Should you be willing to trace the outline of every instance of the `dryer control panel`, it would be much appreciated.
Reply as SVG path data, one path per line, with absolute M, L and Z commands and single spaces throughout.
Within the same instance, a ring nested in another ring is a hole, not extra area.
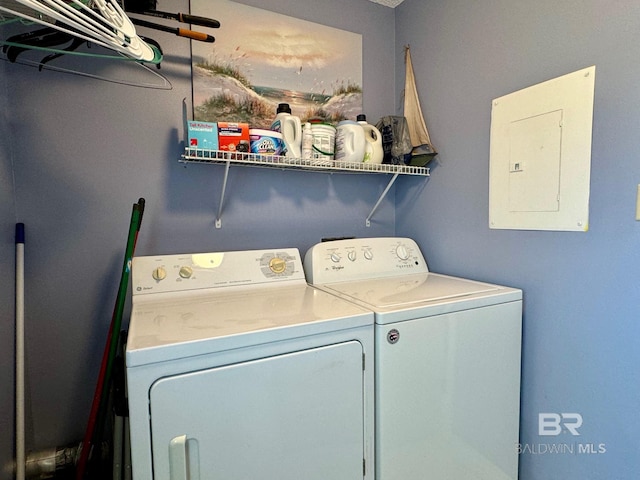
M 143 294 L 177 292 L 203 289 L 265 284 L 280 282 L 306 283 L 299 252 L 296 248 L 286 249 L 221 252 L 135 257 L 132 262 L 132 292 L 134 296 Z
M 308 282 L 316 285 L 346 281 L 352 281 L 366 279 L 391 277 L 403 275 L 428 273 L 428 266 L 418 246 L 414 240 L 407 238 L 389 237 L 350 239 L 323 242 L 315 245 L 307 251 L 304 260 L 304 270 Z

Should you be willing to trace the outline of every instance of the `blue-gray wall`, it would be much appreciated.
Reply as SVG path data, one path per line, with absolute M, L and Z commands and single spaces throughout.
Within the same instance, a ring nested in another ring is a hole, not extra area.
M 640 128 L 640 62 L 640 3 L 630 0 L 607 2 L 601 0 L 477 1 L 448 0 L 442 1 L 405 0 L 396 10 L 396 70 L 399 96 L 403 74 L 402 44 L 410 44 L 423 109 L 432 139 L 440 153 L 427 186 L 411 178 L 396 186 L 396 233 L 417 238 L 434 270 L 522 287 L 525 295 L 524 312 L 521 444 L 532 449 L 521 455 L 521 479 L 634 479 L 640 470 L 640 384 L 638 343 L 640 339 L 640 222 L 634 221 L 636 189 L 640 179 L 640 150 L 637 139 Z M 591 65 L 596 65 L 589 232 L 581 233 L 490 230 L 488 226 L 489 143 L 491 100 L 500 96 Z M 581 413 L 584 421 L 579 438 L 565 432 L 558 436 L 538 436 L 538 413 Z M 577 444 L 604 444 L 605 454 L 579 454 Z M 541 453 L 557 443 L 573 445 L 575 453 Z
M 430 179 L 402 177 L 368 229 L 363 223 L 388 178 L 232 168 L 221 231 L 214 228 L 223 168 L 216 166 L 179 166 L 182 98 L 190 97 L 188 41 L 158 32 L 145 32 L 161 42 L 167 59 L 162 68 L 173 84 L 172 91 L 146 90 L 0 63 L 0 227 L 0 254 L 4 275 L 0 277 L 0 347 L 0 431 L 0 464 L 4 467 L 13 456 L 13 233 L 16 220 L 27 225 L 26 265 L 28 448 L 37 449 L 77 441 L 83 434 L 117 288 L 131 206 L 141 196 L 147 203 L 137 254 L 295 246 L 303 250 L 325 235 L 407 235 L 417 238 L 434 270 L 522 287 L 525 291 L 522 444 L 605 443 L 606 454 L 522 454 L 521 479 L 635 479 L 640 466 L 638 407 L 640 401 L 637 348 L 638 328 L 640 223 L 633 220 L 635 192 L 640 176 L 635 138 L 640 130 L 639 95 L 635 84 L 639 76 L 640 5 L 633 1 L 515 1 L 407 0 L 394 10 L 362 0 L 340 1 L 248 0 L 244 3 L 363 34 L 365 111 L 370 119 L 398 112 L 404 76 L 402 45 L 410 43 L 425 117 L 439 154 Z M 589 233 L 502 231 L 488 229 L 488 164 L 491 99 L 592 64 L 597 65 Z M 585 418 L 580 436 L 539 437 L 537 415 L 546 412 L 577 412 Z M 186 0 L 158 3 L 159 8 L 185 11 Z M 1 479 L 11 478 L 4 468 Z
M 13 454 L 14 410 L 14 373 L 15 369 L 13 360 L 14 344 L 14 283 L 15 257 L 14 236 L 16 219 L 14 213 L 14 199 L 8 123 L 9 112 L 7 102 L 7 83 L 5 73 L 5 63 L 0 61 L 0 218 L 0 261 L 5 275 L 0 275 L 0 339 L 0 385 L 2 392 L 0 399 L 0 431 L 4 433 L 0 437 L 0 478 L 9 478 L 9 474 L 5 469 L 6 462 L 10 462 Z
M 1 246 L 0 309 L 0 412 L 0 463 L 2 480 L 10 477 L 6 467 L 13 457 L 13 313 L 14 222 L 27 224 L 26 263 L 27 449 L 34 450 L 76 442 L 83 437 L 119 281 L 131 209 L 140 196 L 147 200 L 136 255 L 294 246 L 303 251 L 326 236 L 392 235 L 395 229 L 394 195 L 387 196 L 368 229 L 364 221 L 388 181 L 388 176 L 325 174 L 245 168 L 231 168 L 220 230 L 214 228 L 224 169 L 220 166 L 179 164 L 183 98 L 191 98 L 189 41 L 166 33 L 140 30 L 160 42 L 166 55 L 161 70 L 174 85 L 171 91 L 144 89 L 0 62 L 0 206 Z M 364 111 L 374 120 L 394 110 L 394 10 L 365 0 L 309 2 L 266 0 L 246 3 L 363 35 Z M 91 59 L 75 60 L 77 68 L 97 70 L 101 75 L 122 76 L 125 67 L 118 62 L 98 67 Z M 188 1 L 160 1 L 157 8 L 169 11 L 188 11 Z M 224 36 L 224 25 L 215 35 Z

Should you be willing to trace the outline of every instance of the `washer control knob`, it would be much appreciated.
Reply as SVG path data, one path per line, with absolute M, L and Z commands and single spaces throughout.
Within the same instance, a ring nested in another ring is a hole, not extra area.
M 330 257 L 333 262 L 335 263 L 339 263 L 341 259 L 340 255 L 337 253 L 332 253 Z
M 179 271 L 179 276 L 184 279 L 186 279 L 190 278 L 193 274 L 193 269 L 189 266 L 182 266 Z
M 402 260 L 406 260 L 409 258 L 409 254 L 405 246 L 403 245 L 399 245 L 396 249 L 396 255 Z
M 365 259 L 370 260 L 374 259 L 373 258 L 373 253 L 370 249 L 366 249 L 364 252 L 364 255 Z
M 274 257 L 274 258 L 270 260 L 269 265 L 270 270 L 274 273 L 279 274 L 283 273 L 286 269 L 286 261 L 281 258 L 277 257 Z
M 157 281 L 160 281 L 165 279 L 167 274 L 165 268 L 163 267 L 158 267 L 153 270 L 152 275 L 153 279 Z
M 348 259 L 353 262 L 354 261 L 356 260 L 357 256 L 356 251 L 352 250 L 348 252 Z

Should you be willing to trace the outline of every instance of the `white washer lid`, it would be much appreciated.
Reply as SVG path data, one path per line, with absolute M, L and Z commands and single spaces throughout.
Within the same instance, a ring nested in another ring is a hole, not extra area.
M 376 323 L 386 323 L 429 316 L 510 301 L 520 300 L 523 294 L 520 290 L 461 278 L 432 273 L 426 273 L 351 282 L 343 282 L 324 285 L 323 289 L 355 302 L 374 311 L 376 315 Z
M 277 286 L 239 288 L 232 291 L 192 291 L 175 295 L 162 295 L 159 300 L 138 301 L 133 305 L 127 344 L 126 360 L 129 367 L 261 344 L 309 335 L 324 333 L 373 324 L 373 314 L 364 308 L 308 286 L 304 283 L 286 287 Z

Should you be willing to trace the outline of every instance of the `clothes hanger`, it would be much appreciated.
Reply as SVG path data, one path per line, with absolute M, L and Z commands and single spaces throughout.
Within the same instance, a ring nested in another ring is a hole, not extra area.
M 22 4 L 29 5 L 41 13 L 46 13 L 52 17 L 53 21 L 39 23 L 48 23 L 54 28 L 61 30 L 62 34 L 57 35 L 47 30 L 41 30 L 32 37 L 27 36 L 19 40 L 12 38 L 10 42 L 25 43 L 25 47 L 17 46 L 10 47 L 9 61 L 15 61 L 15 57 L 26 48 L 32 48 L 36 46 L 51 47 L 70 41 L 66 35 L 74 36 L 109 47 L 104 42 L 110 43 L 116 40 L 117 46 L 126 48 L 125 53 L 139 60 L 141 54 L 136 50 L 137 54 L 131 55 L 131 51 L 134 45 L 140 48 L 144 46 L 145 41 L 133 42 L 137 36 L 133 24 L 167 32 L 183 37 L 210 43 L 214 42 L 216 38 L 208 34 L 187 29 L 171 27 L 138 19 L 129 19 L 123 11 L 106 4 L 104 0 L 94 0 L 94 8 L 89 8 L 83 3 L 77 0 L 67 3 L 63 0 L 46 0 L 47 6 L 40 0 L 17 0 Z M 158 64 L 162 57 L 158 53 L 161 49 L 156 47 L 151 58 L 144 51 L 142 59 Z M 220 26 L 218 21 L 201 17 L 194 17 L 197 22 Z M 126 27 L 122 33 L 113 28 L 113 20 L 117 20 L 117 25 Z M 83 42 L 72 42 L 71 48 L 65 48 L 64 51 L 71 51 Z M 73 27 L 72 31 L 57 25 L 61 22 Z M 174 14 L 184 20 L 193 17 L 182 14 Z M 59 52 L 54 56 L 50 56 L 47 61 L 60 56 Z M 128 26 L 121 19 L 123 15 L 128 21 Z M 160 12 L 170 16 L 174 15 L 166 12 Z M 130 38 L 131 45 L 125 45 Z M 116 47 L 115 51 L 123 51 Z M 20 12 L 23 17 L 25 12 Z
M 123 10 L 111 0 L 93 0 L 91 9 L 78 0 L 71 0 L 69 4 L 62 0 L 15 0 L 19 3 L 32 9 L 31 13 L 20 10 L 12 9 L 0 3 L 0 11 L 4 11 L 37 24 L 48 26 L 105 47 L 140 61 L 159 63 L 162 57 L 157 50 L 144 42 L 137 34 L 133 24 Z
M 172 90 L 173 86 L 170 81 L 160 70 L 160 64 L 152 65 L 134 60 L 120 53 L 110 51 L 100 46 L 94 45 L 89 42 L 84 43 L 75 51 L 69 51 L 53 48 L 41 48 L 35 47 L 21 53 L 13 64 L 35 68 L 42 72 L 47 71 L 67 74 L 106 82 L 134 87 L 158 90 Z M 46 57 L 42 57 L 38 52 L 45 52 L 51 54 L 59 53 L 61 56 L 52 61 L 42 62 Z M 91 61 L 81 62 L 74 61 L 72 57 L 88 57 Z M 0 57 L 0 61 L 10 61 L 6 58 Z
M 33 48 L 34 47 L 51 48 L 68 43 L 77 38 L 64 32 L 59 31 L 50 27 L 45 27 L 37 30 L 12 36 L 8 38 L 2 49 L 10 62 L 14 63 L 20 54 Z M 78 39 L 82 43 L 85 41 Z
M 45 70 L 70 74 L 118 84 L 152 89 L 171 90 L 172 86 L 170 81 L 158 71 L 160 63 L 156 64 L 156 69 L 152 69 L 143 63 L 135 60 L 118 52 L 108 50 L 104 47 L 77 37 L 49 26 L 11 36 L 5 40 L 0 40 L 0 52 L 6 54 L 6 58 L 0 58 L 2 60 L 25 66 L 34 67 L 41 71 Z M 65 55 L 91 57 L 91 63 L 58 60 Z M 140 36 L 142 40 L 151 45 L 162 55 L 162 49 L 159 43 L 153 39 L 145 36 Z M 107 65 L 114 61 L 121 63 L 121 68 L 102 68 L 101 64 Z M 38 58 L 38 51 L 49 55 Z M 123 67 L 121 61 L 132 66 Z M 80 48 L 83 44 L 87 44 L 85 48 Z
M 129 18 L 117 0 L 13 0 L 9 2 L 0 0 L 0 14 L 5 12 L 24 22 L 44 26 L 37 30 L 14 36 L 0 43 L 8 61 L 36 66 L 41 70 L 45 69 L 66 72 L 119 83 L 130 84 L 125 80 L 115 80 L 48 64 L 66 54 L 136 61 L 147 70 L 143 63 L 153 63 L 159 68 L 163 56 L 161 47 L 154 39 L 137 35 L 134 24 L 203 42 L 214 42 L 216 38 L 206 33 Z M 185 14 L 155 10 L 156 2 L 152 0 L 130 0 L 128 9 L 133 13 L 171 19 L 184 23 L 189 23 L 217 29 L 221 25 L 217 20 Z M 92 44 L 115 51 L 117 56 L 75 51 L 86 42 L 89 48 Z M 26 58 L 17 59 L 29 50 L 49 52 L 39 62 Z M 165 81 L 160 85 L 137 85 L 152 88 L 172 88 L 169 81 L 159 75 Z

